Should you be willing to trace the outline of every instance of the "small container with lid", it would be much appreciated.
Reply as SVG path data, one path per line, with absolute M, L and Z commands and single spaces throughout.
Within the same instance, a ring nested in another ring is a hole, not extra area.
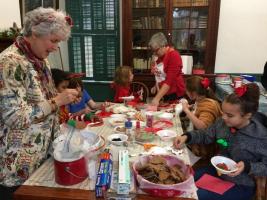
M 153 124 L 153 116 L 152 112 L 147 112 L 146 115 L 146 126 L 150 128 L 152 128 Z
M 134 140 L 133 133 L 132 127 L 133 128 L 132 122 L 129 117 L 128 119 L 125 123 L 125 130 L 126 128 L 125 132 L 128 137 L 128 141 L 133 141 Z

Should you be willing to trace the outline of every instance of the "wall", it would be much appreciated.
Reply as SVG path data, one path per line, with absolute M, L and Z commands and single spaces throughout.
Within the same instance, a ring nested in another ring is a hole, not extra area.
M 13 22 L 17 22 L 15 23 L 20 27 L 21 27 L 20 12 L 19 5 L 19 1 L 17 0 L 11 0 L 7 1 L 1 0 L 0 3 L 0 29 L 7 29 L 10 27 L 12 27 Z
M 262 73 L 264 65 L 267 60 L 267 38 L 266 40 L 267 32 L 267 0 L 221 0 L 220 18 L 216 57 L 215 72 L 218 73 Z

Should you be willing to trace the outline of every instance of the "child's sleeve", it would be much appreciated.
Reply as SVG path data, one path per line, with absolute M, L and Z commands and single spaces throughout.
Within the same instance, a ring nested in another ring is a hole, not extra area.
M 187 144 L 210 144 L 215 142 L 216 138 L 216 132 L 221 122 L 222 121 L 218 120 L 217 121 L 206 129 L 195 130 L 184 134 L 188 136 Z
M 7 56 L 1 60 L 0 65 L 0 96 L 1 100 L 0 102 L 1 118 L 5 121 L 6 125 L 13 129 L 23 129 L 27 128 L 32 124 L 38 123 L 46 118 L 46 116 L 51 115 L 51 106 L 48 100 L 44 99 L 35 104 L 28 103 L 27 96 L 27 88 L 25 88 L 25 80 L 27 76 L 26 72 L 20 64 L 20 61 L 15 58 Z M 36 98 L 42 96 L 41 92 L 38 88 L 35 90 L 36 94 Z
M 86 90 L 83 90 L 83 97 L 85 101 L 86 102 L 87 102 L 92 99 L 91 97 Z

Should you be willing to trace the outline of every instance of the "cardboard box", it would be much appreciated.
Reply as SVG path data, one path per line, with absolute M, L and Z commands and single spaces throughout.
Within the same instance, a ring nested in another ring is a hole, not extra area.
M 120 150 L 119 153 L 119 171 L 118 182 L 117 193 L 120 194 L 129 194 L 130 190 L 131 182 L 130 174 L 129 159 L 128 150 Z

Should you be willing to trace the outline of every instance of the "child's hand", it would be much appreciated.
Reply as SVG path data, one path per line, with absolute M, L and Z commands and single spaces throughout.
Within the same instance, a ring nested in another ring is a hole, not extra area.
M 76 121 L 76 123 L 75 128 L 79 129 L 83 129 L 87 127 L 87 124 L 83 121 Z
M 187 136 L 185 135 L 181 136 L 177 136 L 175 139 L 173 144 L 175 148 L 180 149 L 181 149 L 183 145 L 186 141 L 187 140 Z
M 109 107 L 111 104 L 111 102 L 106 101 L 102 104 L 101 105 L 100 107 L 104 106 L 105 107 Z
M 83 110 L 83 114 L 88 114 L 88 113 L 92 112 L 92 108 L 91 110 L 87 105 Z
M 238 170 L 229 174 L 228 175 L 232 177 L 234 177 L 240 174 L 244 171 L 245 167 L 245 165 L 243 161 L 239 161 L 236 165 L 236 166 L 238 169 Z
M 180 101 L 181 105 L 182 103 L 182 108 L 184 112 L 189 111 L 190 110 L 190 106 L 187 101 Z

